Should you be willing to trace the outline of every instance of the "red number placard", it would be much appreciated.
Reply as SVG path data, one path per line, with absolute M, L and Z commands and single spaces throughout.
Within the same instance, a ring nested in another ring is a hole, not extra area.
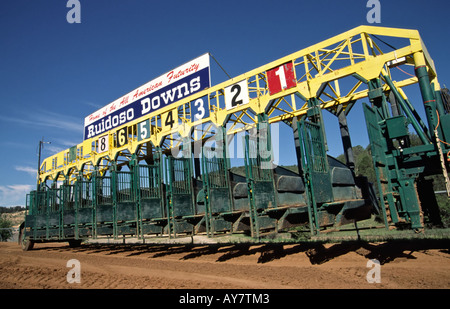
M 268 70 L 267 73 L 268 84 L 270 95 L 272 95 L 286 89 L 289 89 L 296 86 L 296 81 L 292 61 L 282 65 L 278 67 Z

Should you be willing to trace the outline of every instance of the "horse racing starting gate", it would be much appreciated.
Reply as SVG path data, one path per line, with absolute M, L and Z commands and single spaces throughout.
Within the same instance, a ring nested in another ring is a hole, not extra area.
M 27 211 L 20 238 L 24 249 L 30 249 L 35 242 L 66 241 L 75 246 L 85 239 L 135 237 L 139 239 L 170 238 L 197 235 L 217 236 L 244 233 L 258 240 L 268 233 L 281 233 L 300 229 L 314 235 L 329 227 L 334 228 L 378 216 L 387 228 L 406 227 L 417 230 L 425 228 L 425 217 L 435 206 L 430 198 L 423 204 L 425 195 L 434 193 L 426 176 L 442 175 L 448 187 L 450 124 L 448 102 L 438 83 L 435 67 L 417 31 L 410 30 L 361 26 L 214 86 L 209 86 L 209 60 L 206 54 L 152 81 L 87 117 L 85 121 L 85 139 L 82 143 L 44 160 L 39 168 L 37 189 L 27 194 Z M 364 175 L 356 175 L 351 143 L 346 116 L 361 99 L 367 99 L 363 106 L 376 180 L 372 185 Z M 325 131 L 324 110 L 337 117 L 346 161 L 342 162 L 328 155 L 328 145 Z M 287 125 L 294 139 L 293 150 L 273 142 L 279 137 L 272 135 L 272 124 Z M 427 124 L 420 118 L 417 108 L 407 97 L 403 88 L 418 84 Z M 274 147 L 296 154 L 296 167 L 277 166 L 274 162 Z M 234 141 L 244 148 L 239 164 L 231 164 L 230 148 Z M 378 44 L 381 38 L 394 40 L 402 47 L 388 51 Z M 400 67 L 414 66 L 415 76 L 404 76 Z M 420 146 L 410 143 L 410 129 L 420 138 Z

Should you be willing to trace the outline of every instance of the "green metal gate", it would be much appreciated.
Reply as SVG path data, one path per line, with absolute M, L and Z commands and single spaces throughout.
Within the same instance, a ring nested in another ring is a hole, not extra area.
M 47 234 L 47 238 L 60 238 L 62 237 L 61 233 L 62 231 L 60 227 L 61 225 L 61 218 L 62 188 L 52 188 L 48 190 L 48 213 L 47 230 L 48 228 Z
M 117 222 L 126 223 L 131 221 L 136 222 L 137 218 L 137 203 L 135 187 L 133 180 L 134 180 L 133 173 L 132 171 L 114 171 L 112 174 L 114 184 L 113 189 L 113 196 L 115 196 L 116 210 L 116 216 L 115 221 Z
M 95 201 L 96 207 L 95 211 L 96 219 L 95 232 L 95 236 L 100 235 L 113 235 L 114 233 L 113 227 L 114 217 L 114 210 L 112 188 L 111 176 L 104 176 L 94 175 L 95 187 Z
M 26 211 L 25 218 L 24 231 L 25 237 L 34 238 L 35 222 L 35 201 L 36 201 L 35 197 L 36 191 L 31 191 L 30 193 L 26 195 Z
M 168 190 L 167 194 L 168 200 L 168 208 L 167 212 L 169 217 L 169 235 L 175 235 L 181 232 L 193 232 L 194 230 L 192 225 L 188 223 L 188 218 L 195 215 L 193 184 L 192 183 L 192 171 L 190 159 L 186 158 L 175 158 L 171 156 L 165 157 L 166 167 L 167 183 Z
M 387 164 L 386 165 L 387 160 L 385 152 L 387 149 L 387 142 L 382 133 L 378 123 L 382 120 L 377 115 L 377 111 L 364 103 L 363 106 L 367 127 L 368 134 L 371 147 L 371 151 L 373 163 L 377 180 L 377 184 L 380 196 L 382 196 L 381 201 L 381 207 L 386 228 L 388 228 L 390 218 L 394 223 L 398 223 L 398 216 L 395 204 L 395 197 L 392 183 Z M 387 212 L 389 212 L 389 219 L 388 216 Z
M 316 203 L 320 204 L 333 201 L 333 195 L 331 177 L 328 161 L 324 144 L 323 132 L 320 125 L 304 120 L 300 122 L 302 129 L 305 154 L 305 166 L 309 173 L 315 197 Z
M 261 230 L 266 229 L 275 228 L 276 224 L 275 220 L 263 215 L 265 209 L 277 207 L 277 198 L 274 180 L 274 175 L 272 161 L 271 141 L 268 122 L 263 121 L 257 125 L 257 135 L 245 135 L 245 170 L 249 189 L 250 205 L 250 216 L 251 232 L 253 237 L 259 237 Z
M 162 170 L 160 164 L 158 163 L 151 165 L 136 165 L 135 170 L 138 190 L 137 195 L 139 202 L 139 212 L 140 234 L 143 238 L 145 234 L 162 234 L 164 228 L 168 222 L 164 200 L 164 192 L 162 178 Z
M 47 227 L 48 205 L 48 191 L 37 191 L 32 197 L 34 200 L 33 206 L 34 218 L 34 229 L 33 234 L 35 239 L 42 239 L 47 237 Z
M 267 154 L 269 152 L 260 145 L 266 143 L 265 139 L 253 139 L 248 134 L 245 138 L 245 166 L 247 179 L 250 180 L 252 192 L 254 193 L 252 198 L 255 210 L 259 211 L 276 206 L 275 197 L 274 180 L 273 169 L 268 167 Z
M 205 194 L 204 201 L 206 205 L 206 209 L 208 216 L 207 228 L 214 236 L 214 232 L 223 231 L 228 231 L 232 229 L 232 224 L 223 219 L 230 219 L 234 217 L 233 214 L 230 179 L 227 164 L 227 159 L 220 155 L 218 151 L 210 149 L 204 148 L 202 154 L 202 176 Z
M 61 186 L 62 190 L 62 194 L 63 198 L 62 202 L 63 232 L 63 238 L 73 238 L 77 234 L 76 211 L 76 200 L 75 185 L 68 184 L 64 184 Z
M 311 233 L 315 233 L 319 230 L 320 222 L 318 214 L 318 208 L 321 204 L 333 201 L 333 192 L 331 176 L 324 141 L 324 136 L 320 123 L 315 123 L 302 119 L 298 124 L 298 130 L 301 135 L 302 157 L 302 167 L 305 173 L 306 186 L 308 194 L 309 204 L 308 210 Z
M 78 236 L 92 236 L 93 232 L 94 212 L 94 191 L 93 189 L 94 185 L 92 181 L 86 180 L 78 180 L 75 185 L 76 189 L 77 215 Z

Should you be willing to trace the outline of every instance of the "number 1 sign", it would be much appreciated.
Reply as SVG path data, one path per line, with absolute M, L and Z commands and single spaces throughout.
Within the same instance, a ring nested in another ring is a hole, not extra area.
M 270 94 L 271 95 L 275 94 L 283 90 L 292 88 L 296 86 L 296 81 L 292 61 L 282 65 L 278 67 L 268 70 L 267 73 L 268 86 Z

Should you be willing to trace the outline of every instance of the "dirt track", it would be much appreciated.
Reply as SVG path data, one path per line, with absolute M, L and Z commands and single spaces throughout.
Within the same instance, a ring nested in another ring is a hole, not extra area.
M 56 244 L 36 244 L 32 251 L 25 252 L 15 243 L 0 243 L 0 288 L 5 289 L 26 288 L 37 289 L 86 288 L 111 289 L 115 288 L 132 289 L 136 288 L 167 289 L 313 289 L 397 288 L 444 289 L 450 288 L 450 254 L 448 242 L 427 242 L 415 243 L 410 242 L 374 244 L 320 244 L 310 245 L 300 244 L 278 245 L 274 244 L 262 245 L 122 245 L 83 245 L 78 248 L 69 248 L 66 243 Z M 65 265 L 69 259 L 78 259 L 81 265 L 81 283 L 68 283 L 66 277 L 70 268 Z M 366 277 L 369 270 L 366 263 L 370 259 L 380 260 L 381 283 L 368 283 Z

